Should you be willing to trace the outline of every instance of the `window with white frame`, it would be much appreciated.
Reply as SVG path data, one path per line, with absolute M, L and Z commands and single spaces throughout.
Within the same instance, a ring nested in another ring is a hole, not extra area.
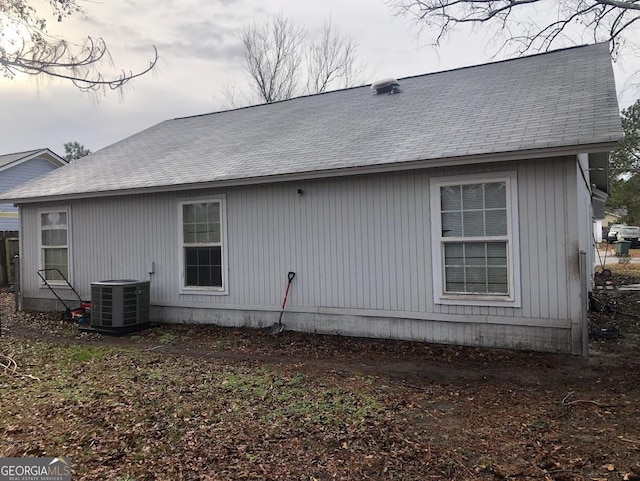
M 69 214 L 67 210 L 58 210 L 52 211 L 40 212 L 41 267 L 45 279 L 50 282 L 63 281 L 63 277 L 69 280 Z
M 465 176 L 432 179 L 432 205 L 435 228 L 433 234 L 433 254 L 435 265 L 434 293 L 436 302 L 443 303 L 483 305 L 515 305 L 519 303 L 519 294 L 515 280 L 519 269 L 513 253 L 516 252 L 517 234 L 516 181 L 514 173 L 504 176 L 485 179 Z
M 226 291 L 224 225 L 224 198 L 216 198 L 196 201 L 184 201 L 180 203 L 180 218 L 182 237 L 182 287 L 187 290 L 194 290 L 222 292 Z

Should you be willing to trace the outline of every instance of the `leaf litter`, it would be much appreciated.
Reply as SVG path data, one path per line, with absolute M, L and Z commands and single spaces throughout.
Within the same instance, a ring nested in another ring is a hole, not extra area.
M 56 313 L 14 313 L 12 296 L 3 290 L 0 357 L 9 368 L 0 369 L 0 456 L 70 456 L 75 480 L 215 480 L 270 479 L 277 480 L 446 479 L 632 480 L 640 468 L 640 387 L 639 327 L 633 316 L 615 316 L 607 309 L 593 315 L 592 325 L 616 324 L 622 335 L 614 340 L 592 340 L 589 361 L 574 356 L 284 332 L 275 338 L 257 330 L 178 325 L 164 326 L 121 338 L 81 333 L 74 324 L 60 321 Z M 603 305 L 614 303 L 616 312 L 638 313 L 639 295 L 630 293 L 602 299 Z

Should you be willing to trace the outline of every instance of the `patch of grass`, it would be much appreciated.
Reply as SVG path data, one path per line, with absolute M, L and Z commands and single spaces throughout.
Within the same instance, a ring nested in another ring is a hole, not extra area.
M 149 380 L 156 381 L 161 380 L 163 377 L 163 371 L 157 368 L 153 368 L 146 371 L 146 376 Z
M 176 340 L 175 335 L 170 332 L 166 332 L 161 335 L 159 341 L 163 344 L 174 344 Z
M 376 381 L 375 377 L 371 376 L 363 376 L 361 379 L 364 384 L 368 386 L 372 386 L 374 385 Z
M 67 360 L 68 358 L 69 363 L 82 363 L 88 361 L 101 354 L 104 350 L 104 348 L 89 346 L 70 346 L 68 349 Z
M 58 389 L 57 395 L 62 398 L 66 402 L 70 402 L 78 404 L 83 404 L 91 401 L 91 398 L 86 391 L 82 387 L 72 386 L 65 386 Z
M 530 429 L 539 430 L 545 430 L 549 428 L 549 423 L 545 421 L 539 420 L 535 420 L 529 423 L 529 427 Z
M 235 394 L 232 410 L 242 410 L 243 405 L 254 406 L 259 403 L 263 408 L 258 418 L 260 423 L 272 423 L 279 418 L 300 423 L 308 421 L 313 423 L 335 425 L 356 423 L 368 417 L 377 416 L 383 409 L 374 397 L 360 392 L 356 393 L 343 389 L 305 385 L 304 375 L 298 374 L 291 377 L 284 377 L 265 368 L 252 373 L 226 373 L 221 383 L 222 388 Z
M 396 380 L 399 358 L 394 351 L 351 353 L 353 342 L 333 353 L 325 343 L 296 345 L 279 341 L 277 357 L 269 359 L 263 352 L 274 349 L 272 339 L 252 338 L 257 349 L 264 342 L 266 350 L 228 356 L 180 355 L 145 349 L 148 341 L 158 343 L 161 332 L 144 335 L 145 344 L 138 348 L 109 339 L 108 345 L 70 346 L 65 339 L 32 340 L 10 335 L 0 339 L 0 351 L 15 360 L 19 368 L 16 374 L 0 371 L 0 455 L 68 455 L 73 459 L 74 479 L 134 481 L 149 480 L 154 472 L 163 479 L 201 479 L 206 472 L 213 479 L 265 479 L 277 472 L 282 479 L 493 479 L 517 472 L 522 479 L 540 478 L 540 467 L 535 463 L 519 463 L 523 459 L 550 459 L 562 473 L 572 473 L 576 479 L 587 479 L 601 470 L 602 461 L 624 467 L 635 454 L 629 433 L 639 432 L 638 391 L 633 376 L 639 367 L 634 356 L 631 362 L 612 364 L 607 376 L 581 362 L 574 363 L 554 355 L 493 355 L 456 360 L 461 350 L 443 347 L 415 360 L 419 368 Z M 479 374 L 502 372 L 507 358 L 513 371 L 540 365 L 542 381 L 514 389 L 511 375 L 484 382 L 481 377 L 447 377 L 448 369 Z M 576 384 L 576 397 L 614 406 L 601 414 L 591 409 L 572 409 L 561 422 L 557 422 L 558 396 L 567 392 L 567 372 Z M 196 347 L 211 346 L 219 338 L 214 332 L 210 337 L 194 336 Z M 317 361 L 286 362 L 308 352 L 325 356 Z M 181 329 L 168 329 L 186 349 L 189 345 Z M 389 363 L 390 375 L 372 368 L 378 361 Z M 229 337 L 230 350 L 245 340 Z M 558 443 L 571 437 L 571 450 Z M 372 366 L 358 374 L 365 358 Z M 335 369 L 341 358 L 350 358 L 345 365 Z M 593 432 L 599 437 L 594 455 Z M 440 380 L 439 364 L 446 365 Z
M 493 469 L 493 461 L 491 457 L 485 456 L 481 456 L 478 460 L 476 464 L 476 468 L 478 471 L 484 471 L 489 470 L 489 471 Z

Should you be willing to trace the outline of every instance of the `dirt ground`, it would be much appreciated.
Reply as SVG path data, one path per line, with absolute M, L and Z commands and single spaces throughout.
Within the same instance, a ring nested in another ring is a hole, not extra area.
M 573 356 L 283 332 L 277 338 L 256 330 L 219 328 L 211 326 L 161 326 L 122 338 L 80 332 L 75 324 L 60 321 L 55 314 L 13 312 L 13 299 L 8 291 L 0 293 L 2 320 L 0 366 L 0 456 L 71 456 L 75 480 L 236 479 L 449 479 L 640 480 L 640 293 L 617 289 L 639 279 L 624 273 L 603 280 L 592 302 L 590 356 L 588 360 Z
M 611 257 L 615 257 L 616 251 L 616 243 L 610 244 L 606 242 L 602 242 L 597 245 L 598 249 L 603 252 L 607 249 L 607 255 Z M 629 248 L 629 256 L 634 257 L 640 257 L 640 248 Z

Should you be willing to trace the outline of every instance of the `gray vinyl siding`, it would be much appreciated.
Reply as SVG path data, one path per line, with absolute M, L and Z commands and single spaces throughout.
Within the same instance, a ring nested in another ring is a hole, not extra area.
M 523 347 L 574 352 L 578 349 L 572 330 L 579 329 L 580 304 L 572 300 L 579 291 L 578 238 L 571 222 L 579 216 L 575 157 L 488 164 L 239 187 L 217 190 L 98 198 L 58 204 L 71 209 L 72 282 L 81 295 L 88 298 L 92 281 L 115 279 L 149 279 L 149 263 L 155 262 L 155 272 L 151 277 L 152 306 L 169 309 L 176 321 L 225 323 L 225 319 L 208 308 L 239 312 L 235 324 L 247 323 L 252 311 L 251 325 L 267 325 L 280 310 L 288 270 L 297 272 L 287 304 L 287 315 L 293 324 L 303 330 L 508 347 Z M 512 171 L 517 171 L 520 262 L 521 307 L 499 307 L 436 305 L 433 300 L 433 267 L 431 257 L 429 181 L 430 177 Z M 229 295 L 180 294 L 178 201 L 210 194 L 225 194 L 226 198 Z M 24 299 L 51 298 L 51 294 L 39 285 L 38 280 L 38 205 L 22 206 L 23 252 L 32 254 L 22 258 Z
M 3 170 L 0 170 L 0 194 L 16 187 L 58 168 L 46 159 L 38 158 L 34 158 Z M 19 222 L 17 218 L 13 219 L 0 217 L 0 231 L 16 231 L 19 227 Z M 0 212 L 18 213 L 18 209 L 12 204 L 0 204 Z

